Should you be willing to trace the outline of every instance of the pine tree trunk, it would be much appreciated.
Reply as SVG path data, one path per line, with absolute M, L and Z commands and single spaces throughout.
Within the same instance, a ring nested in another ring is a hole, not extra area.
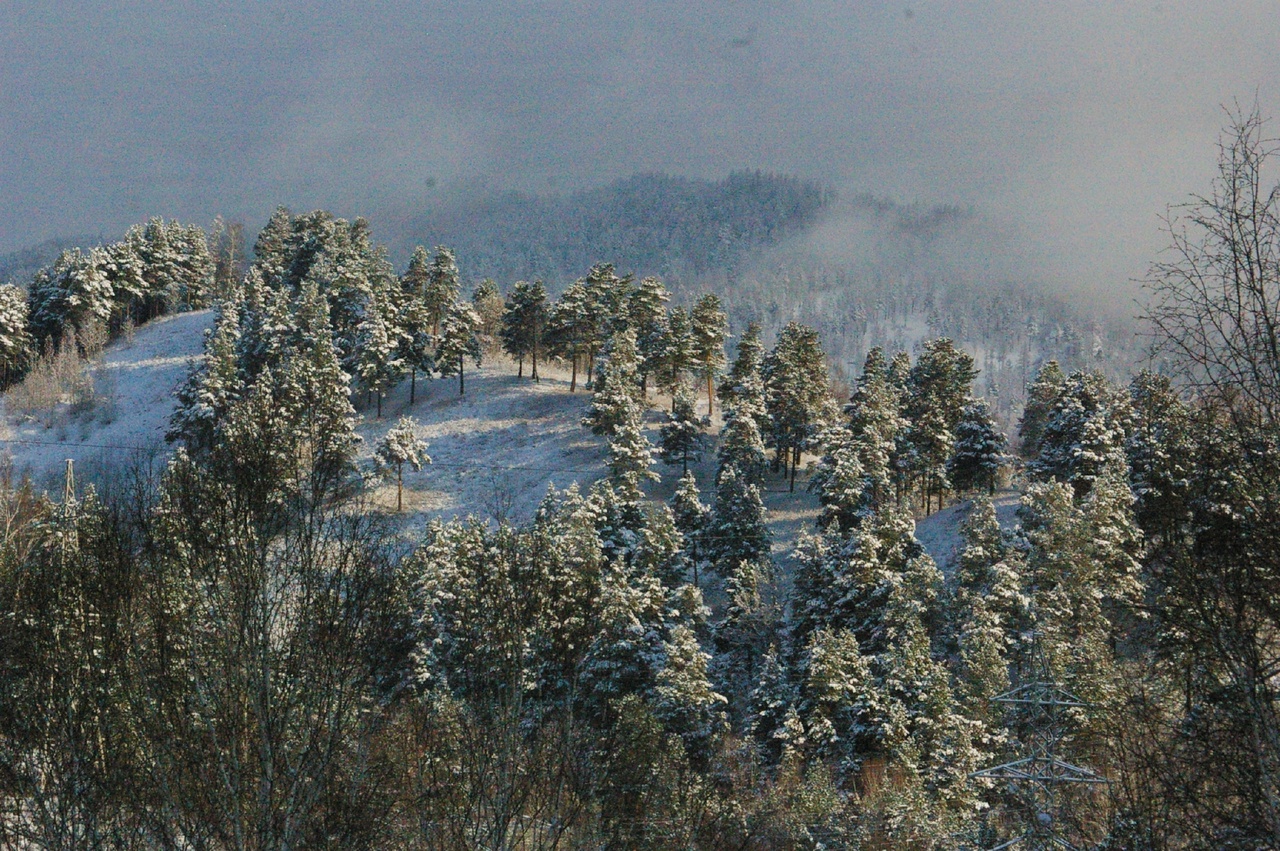
M 712 417 L 714 413 L 713 406 L 714 399 L 713 384 L 713 379 L 711 371 L 709 370 L 706 378 L 708 397 L 708 417 Z
M 794 493 L 795 487 L 796 472 L 800 453 L 799 447 L 793 448 L 790 476 L 790 481 L 789 492 Z
M 416 367 L 411 370 L 411 391 L 410 404 L 411 406 L 415 403 L 416 380 Z
M 540 379 L 539 378 L 537 366 L 537 347 L 536 342 L 532 349 L 532 362 L 531 377 L 534 382 L 538 383 Z
M 577 367 L 578 363 L 576 354 L 572 356 L 572 362 L 571 383 L 570 392 L 574 393 L 576 389 Z
M 465 364 L 465 356 L 460 355 L 459 360 L 459 392 L 460 396 L 465 394 L 464 376 Z
M 397 513 L 402 513 L 402 472 L 403 464 L 399 463 L 397 466 Z
M 522 354 L 518 356 L 518 378 L 523 378 L 523 366 L 524 358 Z
M 382 407 L 383 395 L 380 391 L 376 395 L 376 415 L 379 420 L 382 416 Z

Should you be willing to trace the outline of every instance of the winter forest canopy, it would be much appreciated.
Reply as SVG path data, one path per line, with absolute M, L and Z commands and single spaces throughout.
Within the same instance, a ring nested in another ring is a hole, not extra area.
M 1016 284 L 947 277 L 928 261 L 930 234 L 960 212 L 903 210 L 861 199 L 852 206 L 891 221 L 913 266 L 822 259 L 802 249 L 804 236 L 836 200 L 816 184 L 748 173 L 714 183 L 650 176 L 559 199 L 501 196 L 429 226 L 448 247 L 416 247 L 398 267 L 364 220 L 278 209 L 255 237 L 220 219 L 208 230 L 155 217 L 111 243 L 10 257 L 0 296 L 0 369 L 8 421 L 41 424 L 94 409 L 96 360 L 176 313 L 208 312 L 203 351 L 166 403 L 166 452 L 86 478 L 71 463 L 51 495 L 9 466 L 0 494 L 0 843 L 9 848 L 112 849 L 994 848 L 1021 838 L 1029 848 L 1252 849 L 1280 846 L 1280 563 L 1279 197 L 1264 121 L 1248 112 L 1232 116 L 1212 186 L 1166 222 L 1170 246 L 1146 281 L 1153 369 L 1140 369 L 1132 333 Z M 432 465 L 482 469 L 489 459 L 439 454 L 433 411 L 502 390 L 526 406 L 530 431 L 554 408 L 573 412 L 572 437 L 599 450 L 597 469 L 539 495 L 523 517 L 499 493 L 453 517 L 428 516 L 405 494 Z M 925 546 L 925 529 L 952 546 Z

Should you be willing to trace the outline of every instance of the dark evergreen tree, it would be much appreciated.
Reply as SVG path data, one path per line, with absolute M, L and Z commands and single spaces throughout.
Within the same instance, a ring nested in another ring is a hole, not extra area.
M 984 399 L 977 399 L 967 402 L 961 412 L 961 418 L 956 427 L 954 449 L 947 466 L 948 477 L 953 488 L 960 493 L 985 488 L 989 494 L 994 492 L 1000 468 L 1009 461 L 1006 455 L 1007 439 L 999 430 Z
M 538 371 L 538 355 L 543 345 L 543 337 L 548 321 L 546 292 L 541 280 L 532 283 L 521 281 L 515 284 L 505 306 L 501 334 L 504 351 L 518 362 L 518 376 L 522 377 L 525 357 L 531 358 L 531 377 L 535 382 L 539 380 Z
M 956 429 L 961 419 L 963 407 L 970 395 L 973 381 L 977 374 L 972 357 L 956 348 L 951 339 L 942 338 L 925 342 L 918 358 L 908 374 L 904 413 L 909 424 L 904 437 L 907 468 L 917 481 L 926 513 L 930 510 L 932 499 L 936 496 L 940 507 L 949 483 L 947 476 L 947 464 L 954 451 Z
M 470 304 L 458 301 L 447 312 L 441 322 L 435 357 L 437 368 L 442 377 L 457 375 L 459 379 L 459 395 L 465 395 L 465 362 L 470 358 L 478 368 L 482 360 L 482 349 L 478 336 L 479 318 Z
M 689 460 L 700 461 L 705 429 L 709 427 L 710 422 L 708 417 L 698 418 L 695 412 L 693 399 L 685 392 L 677 393 L 673 408 L 660 430 L 661 461 L 668 464 L 681 464 L 683 474 L 687 474 Z
M 570 393 L 575 392 L 580 361 L 589 351 L 592 329 L 588 312 L 587 295 L 582 282 L 576 282 L 568 287 L 550 311 L 546 331 L 546 340 L 549 352 L 557 357 L 569 359 L 571 367 Z
M 671 395 L 673 399 L 679 388 L 683 386 L 687 374 L 694 368 L 694 351 L 693 334 L 689 314 L 682 308 L 677 306 L 671 309 L 668 318 L 666 331 L 658 361 L 655 365 L 655 375 L 658 387 Z
M 642 392 L 647 392 L 649 379 L 657 374 L 661 367 L 668 341 L 667 304 L 671 296 L 662 281 L 655 277 L 645 277 L 629 295 L 626 307 L 628 324 L 635 331 L 640 359 L 640 376 Z
M 458 301 L 460 293 L 460 275 L 454 255 L 447 247 L 436 246 L 430 263 L 426 269 L 425 279 L 421 287 L 421 299 L 425 307 L 433 336 L 441 336 L 441 325 Z
M 1055 404 L 1066 385 L 1066 376 L 1056 360 L 1050 360 L 1041 367 L 1032 383 L 1027 388 L 1027 399 L 1024 411 L 1018 425 L 1019 453 L 1022 458 L 1029 460 L 1036 458 L 1040 451 L 1040 442 L 1045 426 Z
M 714 380 L 725 363 L 724 344 L 728 336 L 728 323 L 718 298 L 713 294 L 706 294 L 696 302 L 690 316 L 691 336 L 692 340 L 691 351 L 698 375 L 704 380 L 708 399 L 708 416 L 714 416 Z
M 796 473 L 803 451 L 808 448 L 832 413 L 826 364 L 817 333 L 813 328 L 790 322 L 780 335 L 777 344 L 763 364 L 769 425 L 768 442 L 776 451 L 775 465 L 790 470 L 790 489 L 794 491 Z
M 21 378 L 34 358 L 33 341 L 28 329 L 29 308 L 26 295 L 18 286 L 2 285 L 0 289 L 0 389 L 6 388 Z

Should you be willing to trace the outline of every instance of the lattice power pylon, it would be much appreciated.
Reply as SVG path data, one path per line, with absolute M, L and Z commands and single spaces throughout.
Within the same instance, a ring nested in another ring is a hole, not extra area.
M 988 850 L 999 851 L 1017 846 L 1020 850 L 1059 849 L 1066 851 L 1083 851 L 1057 832 L 1065 807 L 1060 794 L 1063 786 L 1081 784 L 1104 784 L 1109 782 L 1089 769 L 1067 762 L 1057 754 L 1065 734 L 1064 713 L 1068 710 L 1087 710 L 1090 705 L 1048 679 L 1046 664 L 1042 669 L 1045 674 L 1044 680 L 1030 682 L 992 698 L 992 702 L 1022 709 L 1029 727 L 1028 756 L 974 772 L 970 777 L 997 780 L 1009 784 L 1028 807 L 1030 816 L 1028 826 L 1024 833 Z

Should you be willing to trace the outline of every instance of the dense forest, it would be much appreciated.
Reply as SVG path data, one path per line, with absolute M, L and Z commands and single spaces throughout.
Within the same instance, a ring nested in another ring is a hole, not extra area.
M 467 293 L 453 250 L 418 248 L 399 272 L 364 220 L 278 209 L 249 249 L 238 226 L 219 222 L 212 231 L 155 218 L 108 245 L 65 251 L 22 286 L 0 287 L 0 356 L 10 394 L 168 312 L 213 309 L 204 355 L 177 390 L 164 463 L 117 470 L 110 488 L 86 487 L 69 465 L 61 493 L 41 494 L 11 475 L 0 487 L 0 841 L 8 848 L 107 849 L 998 848 L 1254 849 L 1280 846 L 1280 713 L 1275 694 L 1280 468 L 1276 275 L 1280 197 L 1262 183 L 1268 153 L 1257 117 L 1243 115 L 1225 136 L 1216 184 L 1170 232 L 1173 251 L 1151 271 L 1149 318 L 1163 371 L 1109 376 L 1080 330 L 1060 359 L 997 292 L 965 311 L 939 291 L 899 292 L 887 280 L 876 313 L 828 313 L 822 324 L 737 308 L 730 292 L 673 296 L 661 279 L 590 261 L 554 293 L 540 281 L 478 280 Z M 564 393 L 592 393 L 582 428 L 608 445 L 598 479 L 549 493 L 527 523 L 483 516 L 432 524 L 419 541 L 405 542 L 390 510 L 369 501 L 371 474 L 401 483 L 405 469 L 432 463 L 412 408 L 420 382 L 443 381 L 462 396 L 482 362 L 506 356 L 530 386 L 551 363 L 569 374 Z M 834 374 L 827 322 L 886 323 L 923 312 L 916 340 L 868 347 L 846 377 Z M 816 493 L 817 520 L 785 559 L 773 551 L 763 488 Z M 967 505 L 956 562 L 937 564 L 916 539 L 916 521 L 957 502 Z M 409 384 L 408 412 L 375 448 L 376 472 L 357 465 L 357 417 L 382 418 L 386 395 Z M 1019 381 L 1011 446 L 993 388 Z M 1002 527 L 992 496 L 1017 494 L 1017 522 Z M 983 324 L 990 349 L 965 350 L 964 322 Z M 715 472 L 704 492 L 689 466 L 706 460 Z M 653 497 L 662 475 L 679 481 L 669 501 Z M 655 445 L 644 425 L 656 407 L 663 419 Z M 822 193 L 785 183 L 814 207 Z

